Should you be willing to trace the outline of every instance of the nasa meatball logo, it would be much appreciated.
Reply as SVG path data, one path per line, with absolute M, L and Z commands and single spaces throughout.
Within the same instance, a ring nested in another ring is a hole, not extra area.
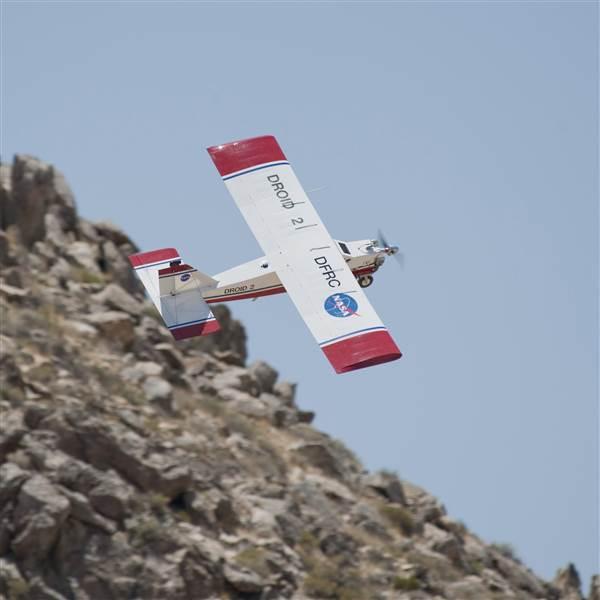
M 186 273 L 180 276 L 180 281 L 185 282 L 189 280 L 191 276 L 191 274 L 190 273 Z
M 343 293 L 338 293 L 327 297 L 324 303 L 324 307 L 327 313 L 332 316 L 342 318 L 351 316 L 357 314 L 358 305 L 355 299 L 348 295 Z

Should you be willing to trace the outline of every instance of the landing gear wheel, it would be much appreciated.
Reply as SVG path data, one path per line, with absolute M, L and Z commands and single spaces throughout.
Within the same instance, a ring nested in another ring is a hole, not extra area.
M 363 275 L 365 276 L 361 276 L 358 278 L 358 282 L 361 288 L 365 288 L 370 286 L 373 282 L 373 277 L 370 275 Z

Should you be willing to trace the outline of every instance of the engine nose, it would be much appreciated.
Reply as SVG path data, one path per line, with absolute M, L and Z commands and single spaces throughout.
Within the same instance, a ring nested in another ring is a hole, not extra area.
M 386 253 L 391 256 L 397 254 L 399 250 L 399 247 L 397 246 L 391 246 L 385 248 Z

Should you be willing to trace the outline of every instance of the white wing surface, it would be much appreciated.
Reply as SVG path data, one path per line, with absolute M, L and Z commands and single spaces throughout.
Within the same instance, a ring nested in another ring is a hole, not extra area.
M 318 343 L 337 372 L 341 373 L 400 358 L 401 354 L 348 267 L 338 247 L 329 234 L 274 137 L 265 136 L 208 148 L 209 153 L 240 210 L 287 291 Z

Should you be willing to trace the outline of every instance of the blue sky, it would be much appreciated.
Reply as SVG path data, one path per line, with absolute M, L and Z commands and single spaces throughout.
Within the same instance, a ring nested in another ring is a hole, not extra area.
M 370 469 L 389 468 L 441 497 L 449 512 L 488 541 L 510 542 L 533 570 L 547 578 L 568 561 L 574 561 L 586 580 L 598 566 L 598 7 L 594 2 L 296 3 L 5 2 L 2 7 L 2 156 L 6 161 L 16 152 L 34 154 L 63 170 L 75 191 L 81 215 L 94 220 L 110 220 L 123 227 L 143 250 L 173 245 L 198 269 L 213 274 L 259 255 L 259 249 L 204 149 L 210 145 L 267 133 L 276 135 L 306 189 L 323 188 L 310 195 L 329 230 L 339 239 L 371 238 L 380 226 L 406 255 L 406 269 L 387 263 L 367 293 L 405 355 L 400 361 L 345 375 L 335 375 L 285 295 L 229 305 L 248 329 L 251 359 L 263 358 L 278 368 L 282 377 L 299 382 L 298 404 L 317 411 L 317 425 L 352 447 Z

